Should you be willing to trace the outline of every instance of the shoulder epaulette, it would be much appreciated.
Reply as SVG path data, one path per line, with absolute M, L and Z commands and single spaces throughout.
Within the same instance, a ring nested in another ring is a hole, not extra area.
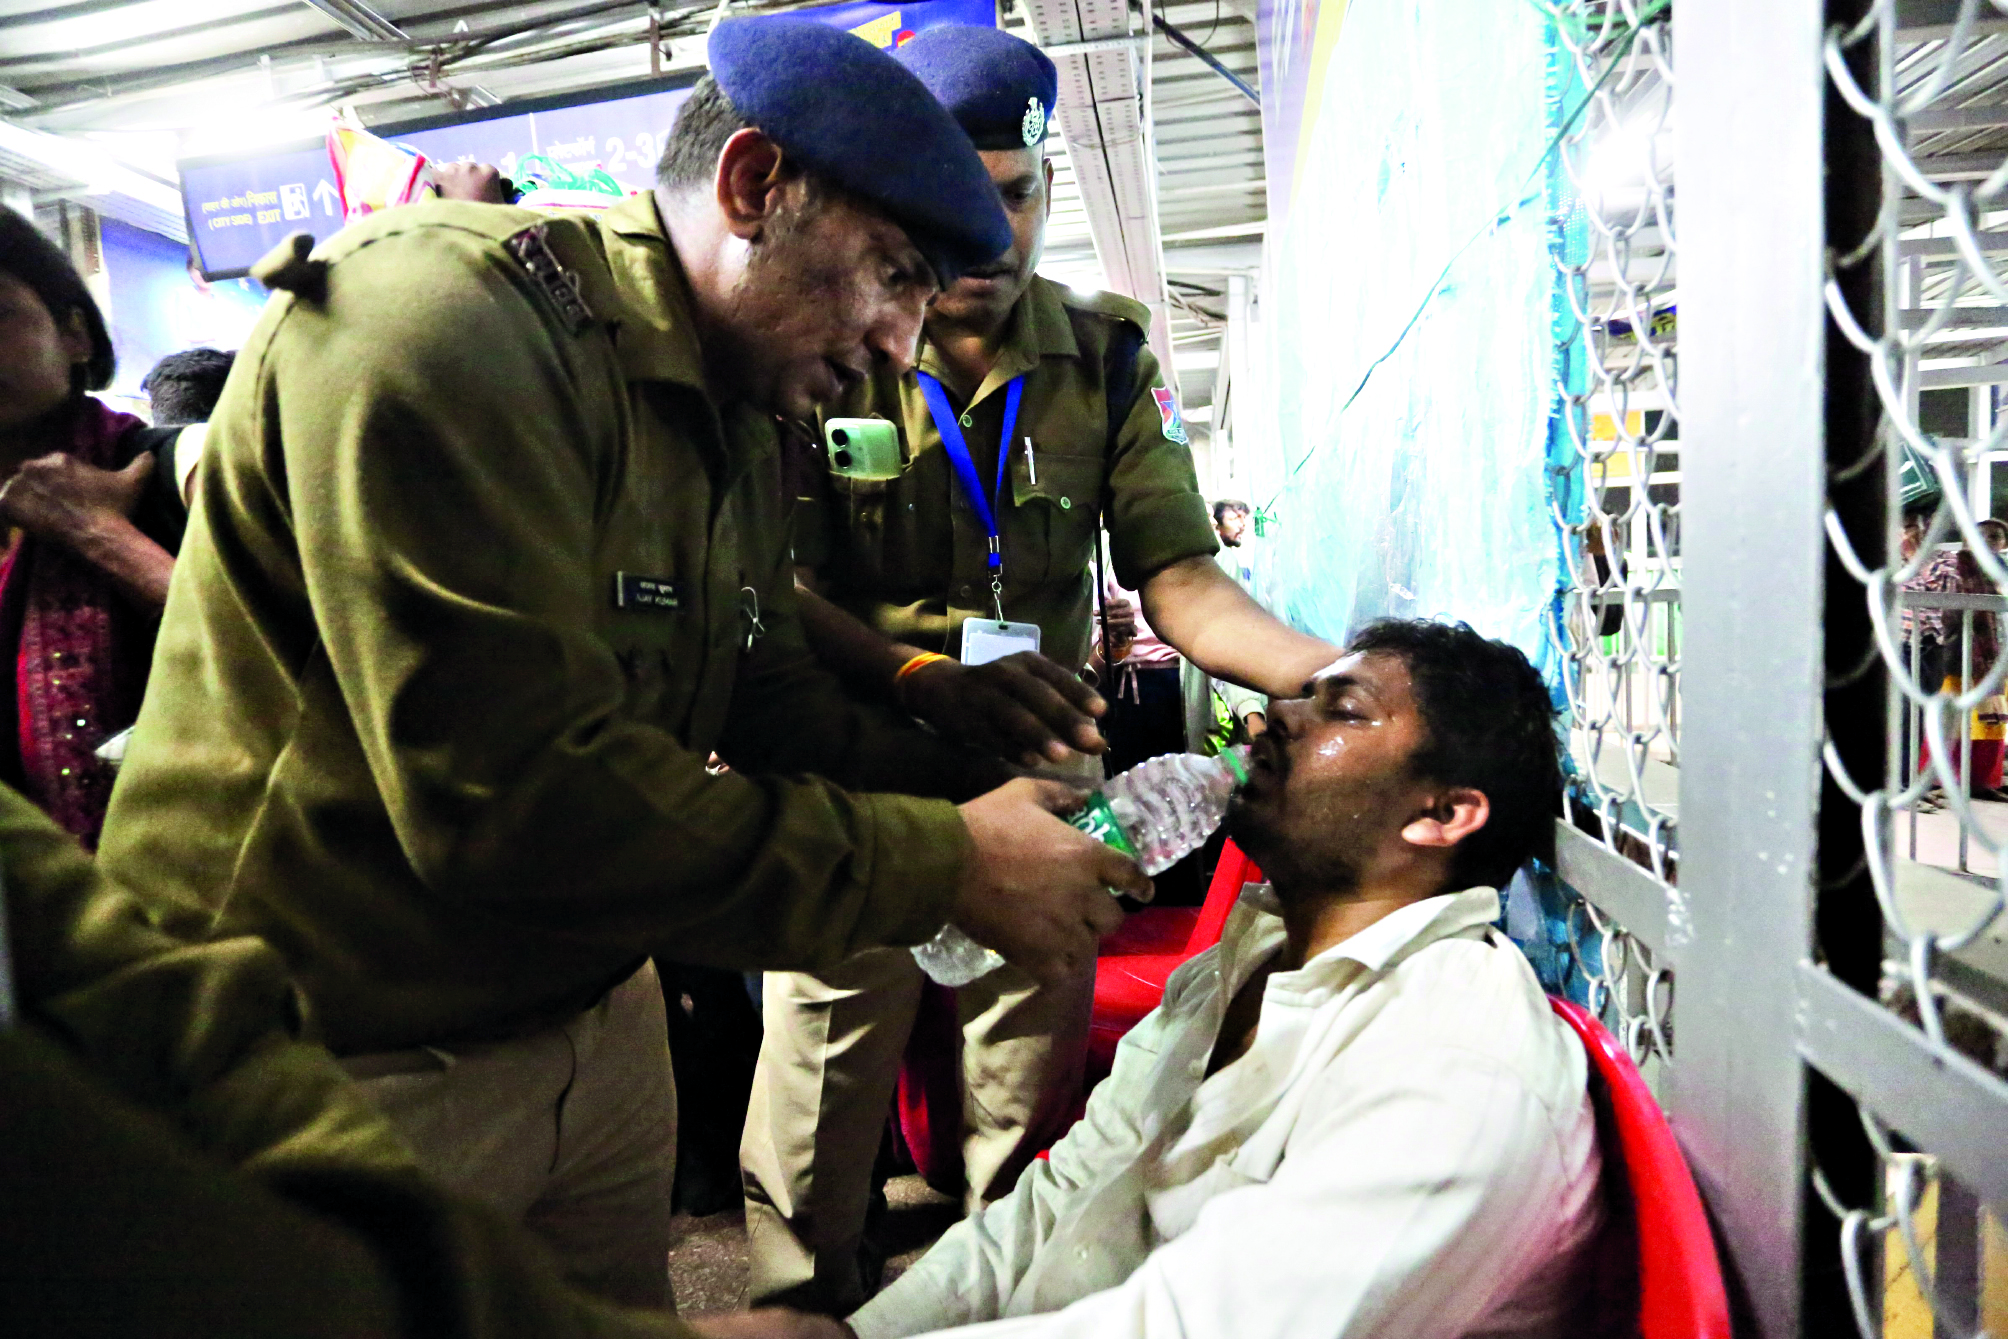
M 1128 297 L 1106 291 L 1084 294 L 1070 288 L 1063 288 L 1060 301 L 1067 307 L 1127 321 L 1146 331 L 1150 324 L 1149 310 L 1144 304 Z
M 594 323 L 594 314 L 586 299 L 577 273 L 565 267 L 552 247 L 547 223 L 539 222 L 514 233 L 504 239 L 503 246 L 527 271 L 536 287 L 552 302 L 570 332 L 576 336 Z

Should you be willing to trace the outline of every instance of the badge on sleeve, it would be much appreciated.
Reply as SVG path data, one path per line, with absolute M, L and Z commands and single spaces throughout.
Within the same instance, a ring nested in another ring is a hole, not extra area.
M 1161 417 L 1163 434 L 1166 439 L 1182 444 L 1189 444 L 1189 438 L 1173 391 L 1165 387 L 1153 387 L 1152 392 Z

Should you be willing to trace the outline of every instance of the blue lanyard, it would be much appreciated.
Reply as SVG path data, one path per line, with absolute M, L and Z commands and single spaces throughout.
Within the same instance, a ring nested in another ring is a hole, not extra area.
M 986 496 L 956 415 L 939 380 L 926 372 L 916 374 L 932 417 L 964 491 L 986 531 L 988 540 L 987 564 L 992 574 L 992 591 L 999 622 L 1003 622 L 1001 570 L 1002 564 L 1001 539 L 997 519 L 1022 393 L 1022 374 L 1008 384 L 998 449 L 997 478 L 993 495 Z

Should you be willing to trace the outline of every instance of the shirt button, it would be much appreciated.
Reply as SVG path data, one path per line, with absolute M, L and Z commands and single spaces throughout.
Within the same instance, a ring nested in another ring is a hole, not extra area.
M 972 594 L 972 587 L 965 584 L 959 588 L 958 594 L 961 598 L 968 599 Z
M 1059 504 L 1062 510 L 1070 510 L 1072 505 L 1070 498 L 1066 496 L 1062 496 L 1059 500 Z

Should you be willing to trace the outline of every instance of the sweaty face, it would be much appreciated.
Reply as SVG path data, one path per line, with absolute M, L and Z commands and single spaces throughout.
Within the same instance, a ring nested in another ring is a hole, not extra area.
M 997 259 L 966 273 L 935 300 L 934 314 L 952 323 L 985 326 L 1001 321 L 1024 292 L 1042 256 L 1044 231 L 1050 206 L 1051 167 L 1042 147 L 981 151 L 981 156 L 1000 195 L 1012 229 L 1013 245 Z
M 1229 833 L 1285 894 L 1292 889 L 1343 891 L 1355 887 L 1384 843 L 1414 818 L 1423 783 L 1411 771 L 1411 759 L 1428 737 L 1404 662 L 1393 654 L 1371 653 L 1348 656 L 1315 681 L 1304 700 L 1272 702 L 1268 731 L 1253 745 L 1249 782 L 1235 798 L 1228 817 Z
M 817 409 L 832 406 L 885 362 L 902 371 L 912 362 L 927 304 L 936 290 L 933 272 L 898 224 L 857 202 L 829 194 L 815 195 L 799 180 L 788 188 L 796 194 L 754 243 L 748 263 L 733 288 L 719 335 L 725 347 L 715 361 L 719 372 L 755 407 L 796 420 L 811 419 Z
M 0 431 L 12 430 L 58 407 L 71 395 L 72 365 L 89 360 L 89 339 L 78 331 L 64 331 L 33 290 L 10 274 L 0 273 Z

